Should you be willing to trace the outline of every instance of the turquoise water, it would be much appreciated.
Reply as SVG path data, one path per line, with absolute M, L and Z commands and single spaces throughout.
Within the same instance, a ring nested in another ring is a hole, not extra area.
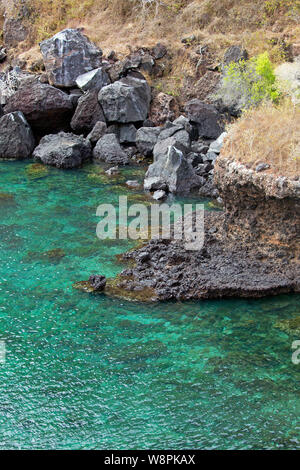
M 298 336 L 290 336 L 277 327 L 279 321 L 299 317 L 299 295 L 253 300 L 232 300 L 178 303 L 144 304 L 123 301 L 101 295 L 87 295 L 72 288 L 73 282 L 87 279 L 91 273 L 102 273 L 109 277 L 125 268 L 117 263 L 115 255 L 133 246 L 126 242 L 102 242 L 95 237 L 97 205 L 104 202 L 117 202 L 120 194 L 127 194 L 132 202 L 143 200 L 144 196 L 117 184 L 126 180 L 143 177 L 140 170 L 126 170 L 116 179 L 104 178 L 98 167 L 90 166 L 78 171 L 62 171 L 45 168 L 36 175 L 30 163 L 0 162 L 0 339 L 6 343 L 6 362 L 0 365 L 0 449 L 7 449 L 248 449 L 300 449 L 299 398 L 300 365 L 293 365 L 291 359 L 291 344 Z

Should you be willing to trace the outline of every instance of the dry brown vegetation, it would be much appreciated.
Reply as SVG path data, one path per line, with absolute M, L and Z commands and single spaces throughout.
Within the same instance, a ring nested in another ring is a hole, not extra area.
M 29 18 L 32 33 L 28 45 L 32 46 L 66 26 L 83 27 L 88 35 L 107 52 L 111 48 L 120 53 L 128 53 L 127 45 L 142 46 L 151 46 L 159 41 L 166 41 L 175 51 L 183 36 L 195 35 L 196 38 L 212 45 L 220 55 L 230 45 L 237 42 L 242 43 L 253 55 L 269 49 L 271 55 L 271 59 L 280 62 L 282 58 L 282 49 L 277 41 L 283 34 L 294 40 L 300 37 L 300 0 L 141 0 L 27 0 L 31 13 Z
M 250 167 L 254 167 L 260 162 L 268 163 L 271 167 L 268 171 L 272 173 L 293 177 L 300 176 L 300 106 L 294 106 L 288 100 L 276 107 L 266 104 L 257 109 L 253 109 L 246 112 L 229 130 L 229 134 L 226 140 L 222 153 L 224 157 L 234 158 Z

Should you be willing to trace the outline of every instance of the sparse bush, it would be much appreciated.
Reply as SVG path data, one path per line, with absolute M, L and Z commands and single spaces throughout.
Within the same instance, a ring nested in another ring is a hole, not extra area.
M 280 95 L 276 82 L 276 78 L 273 65 L 270 60 L 266 52 L 255 57 L 248 61 L 242 60 L 237 63 L 233 62 L 224 68 L 224 77 L 220 88 L 217 94 L 217 98 L 222 100 L 225 106 L 229 108 L 234 114 L 238 114 L 244 110 L 256 106 L 263 101 L 278 102 Z

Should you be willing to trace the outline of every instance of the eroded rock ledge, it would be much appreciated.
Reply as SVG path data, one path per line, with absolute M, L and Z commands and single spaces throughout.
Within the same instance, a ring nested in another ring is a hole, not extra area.
M 277 176 L 268 172 L 258 173 L 233 160 L 221 156 L 217 163 L 215 175 L 216 182 L 225 204 L 225 211 L 205 213 L 205 244 L 201 251 L 186 251 L 182 242 L 172 241 L 152 240 L 143 248 L 123 255 L 123 260 L 133 262 L 133 267 L 124 270 L 114 283 L 114 293 L 125 297 L 136 298 L 140 300 L 168 300 L 207 299 L 227 297 L 257 297 L 300 291 L 299 229 L 300 225 L 300 181 Z

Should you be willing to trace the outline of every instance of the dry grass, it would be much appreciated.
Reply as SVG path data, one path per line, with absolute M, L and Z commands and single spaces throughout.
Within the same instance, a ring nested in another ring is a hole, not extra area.
M 286 101 L 278 107 L 266 104 L 257 109 L 253 109 L 245 113 L 229 130 L 229 134 L 221 154 L 225 157 L 232 157 L 250 167 L 255 167 L 258 162 L 268 163 L 271 167 L 268 172 L 291 177 L 300 176 L 300 107 L 292 105 L 290 101 Z
M 116 0 L 28 0 L 32 13 L 31 17 L 32 29 L 31 46 L 44 39 L 66 26 L 84 27 L 93 40 L 105 50 L 114 48 L 117 52 L 125 52 L 126 44 L 149 46 L 163 40 L 175 48 L 180 45 L 180 38 L 194 34 L 209 42 L 213 42 L 214 36 L 221 55 L 227 46 L 237 42 L 242 43 L 249 48 L 249 52 L 260 53 L 268 47 L 273 50 L 274 44 L 266 44 L 265 37 L 268 41 L 268 31 L 273 38 L 287 30 L 291 34 L 299 24 L 300 14 L 300 0 L 150 0 Z
M 24 21 L 29 22 L 31 33 L 29 39 L 19 45 L 14 54 L 28 60 L 29 67 L 32 60 L 38 58 L 34 47 L 40 41 L 51 36 L 65 27 L 81 27 L 87 36 L 101 48 L 105 55 L 113 48 L 120 59 L 128 55 L 130 48 L 153 47 L 158 41 L 166 44 L 172 57 L 166 64 L 164 58 L 165 72 L 163 78 L 157 80 L 152 84 L 159 90 L 178 97 L 182 95 L 182 88 L 187 77 L 195 80 L 196 66 L 188 55 L 197 44 L 208 45 L 210 53 L 214 56 L 216 64 L 222 60 L 225 50 L 233 44 L 240 44 L 246 48 L 251 56 L 267 51 L 273 63 L 281 63 L 286 61 L 281 41 L 284 36 L 287 42 L 300 42 L 300 0 L 152 0 L 151 5 L 144 0 L 26 0 L 31 8 L 31 16 Z M 195 35 L 195 41 L 184 51 L 181 38 Z

